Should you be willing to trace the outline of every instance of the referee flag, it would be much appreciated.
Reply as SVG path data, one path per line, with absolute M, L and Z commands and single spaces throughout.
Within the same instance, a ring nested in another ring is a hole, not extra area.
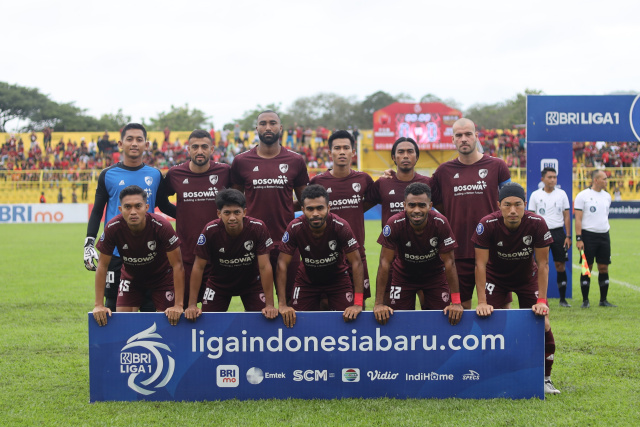
M 581 259 L 582 259 L 581 269 L 581 273 L 583 276 L 586 275 L 591 278 L 591 273 L 587 262 L 586 257 L 583 250 L 580 250 Z

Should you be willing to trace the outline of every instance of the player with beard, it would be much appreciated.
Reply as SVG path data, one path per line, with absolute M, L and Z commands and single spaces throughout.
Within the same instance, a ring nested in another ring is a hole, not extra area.
M 327 139 L 333 163 L 333 168 L 311 178 L 310 184 L 318 184 L 325 188 L 330 197 L 329 206 L 332 212 L 347 221 L 353 232 L 360 246 L 359 251 L 364 271 L 364 301 L 371 296 L 370 286 L 365 251 L 365 232 L 364 213 L 367 209 L 365 205 L 365 194 L 368 188 L 373 185 L 373 181 L 368 173 L 355 171 L 351 168 L 353 156 L 355 155 L 355 138 L 347 130 L 337 130 Z
M 374 315 L 379 323 L 386 324 L 395 309 L 402 310 L 414 310 L 417 290 L 422 290 L 424 295 L 423 309 L 442 310 L 448 315 L 450 324 L 455 325 L 460 321 L 463 311 L 461 304 L 453 251 L 457 244 L 445 217 L 431 209 L 431 191 L 428 185 L 421 183 L 412 183 L 404 190 L 404 211 L 394 215 L 388 220 L 378 240 L 382 247 L 376 285 L 376 302 L 374 308 Z M 390 269 L 394 270 L 390 292 L 391 304 L 392 308 L 384 304 L 384 289 L 387 282 Z
M 525 213 L 526 198 L 523 187 L 516 183 L 508 183 L 500 189 L 498 198 L 499 210 L 482 218 L 477 226 L 472 239 L 474 244 L 476 269 L 475 274 L 478 293 L 478 303 L 476 311 L 479 316 L 490 316 L 494 307 L 502 309 L 510 308 L 511 292 L 517 293 L 520 309 L 531 308 L 535 315 L 545 316 L 545 369 L 544 388 L 546 394 L 557 394 L 561 392 L 555 388 L 550 378 L 555 352 L 555 343 L 549 320 L 549 309 L 547 301 L 549 247 L 554 240 L 543 217 L 531 212 Z
M 169 202 L 165 188 L 166 183 L 162 174 L 159 170 L 143 163 L 143 153 L 150 148 L 145 127 L 137 123 L 129 123 L 121 130 L 120 139 L 118 145 L 122 152 L 122 161 L 103 170 L 100 174 L 96 190 L 94 203 L 88 223 L 84 249 L 84 265 L 87 270 L 96 271 L 95 263 L 98 259 L 98 254 L 94 246 L 95 241 L 103 214 L 105 219 L 105 225 L 118 214 L 118 208 L 120 203 L 119 194 L 122 189 L 130 185 L 136 185 L 144 189 L 147 194 L 147 200 L 152 212 L 157 205 L 163 213 L 175 218 L 176 214 L 175 206 Z M 115 311 L 122 264 L 122 258 L 116 248 L 108 268 L 105 285 L 105 304 L 111 311 Z M 156 311 L 148 295 L 145 302 L 141 307 L 141 311 Z
M 100 253 L 95 279 L 95 307 L 93 311 L 94 318 L 101 327 L 107 324 L 107 316 L 111 315 L 111 310 L 103 305 L 104 295 L 104 286 L 110 261 L 115 248 L 122 254 L 123 263 L 116 312 L 138 312 L 145 295 L 150 290 L 157 311 L 164 311 L 171 325 L 177 324 L 183 311 L 184 275 L 180 247 L 180 240 L 170 223 L 162 217 L 148 212 L 147 193 L 139 186 L 131 185 L 119 192 L 120 205 L 118 208 L 121 213 L 108 222 L 97 246 Z
M 287 327 L 293 327 L 296 320 L 295 311 L 320 311 L 320 302 L 323 295 L 327 296 L 330 309 L 344 311 L 343 316 L 345 321 L 355 320 L 362 309 L 363 303 L 364 277 L 363 268 L 358 249 L 359 245 L 350 228 L 348 223 L 338 216 L 329 212 L 329 195 L 321 185 L 310 185 L 301 194 L 303 216 L 290 222 L 283 237 L 276 275 L 279 299 L 279 310 Z M 292 259 L 299 252 L 302 257 L 297 273 L 293 295 L 292 307 L 288 306 L 286 300 L 280 297 L 285 291 L 287 273 Z M 351 265 L 353 273 L 353 283 L 349 276 L 345 257 Z
M 381 228 L 383 228 L 391 217 L 396 214 L 404 211 L 404 190 L 410 183 L 420 182 L 431 186 L 431 178 L 421 175 L 414 170 L 420 155 L 418 144 L 411 138 L 401 137 L 394 142 L 391 151 L 391 158 L 398 168 L 396 173 L 387 174 L 374 182 L 369 188 L 365 196 L 366 202 L 366 209 L 377 204 L 381 204 Z M 392 270 L 390 272 L 385 292 L 385 303 L 390 304 L 389 295 L 392 277 Z M 423 300 L 421 292 L 419 291 L 420 303 L 422 306 Z
M 278 113 L 271 110 L 265 110 L 258 115 L 256 130 L 260 141 L 257 146 L 236 156 L 231 166 L 231 181 L 232 187 L 244 193 L 247 201 L 247 212 L 253 217 L 260 219 L 268 226 L 276 247 L 271 252 L 271 263 L 274 272 L 276 269 L 281 239 L 289 223 L 294 217 L 294 208 L 293 193 L 295 193 L 299 201 L 302 193 L 309 181 L 306 165 L 302 156 L 281 146 L 279 142 L 283 129 Z M 295 268 L 291 268 L 287 279 L 286 296 L 291 297 L 295 280 Z M 295 267 L 300 260 L 297 253 L 292 262 Z
M 185 305 L 189 303 L 190 279 L 195 257 L 194 251 L 200 234 L 207 223 L 218 218 L 216 203 L 217 193 L 229 186 L 230 172 L 230 166 L 226 164 L 212 161 L 213 142 L 209 133 L 204 130 L 193 130 L 188 139 L 189 161 L 171 168 L 166 174 L 167 190 L 169 195 L 177 194 L 176 211 L 176 231 L 182 243 L 186 287 L 184 299 Z M 211 265 L 207 264 L 197 300 L 201 302 L 207 278 L 211 272 Z
M 269 320 L 278 316 L 278 310 L 274 307 L 273 288 L 273 275 L 269 257 L 273 244 L 266 226 L 263 222 L 246 215 L 246 199 L 242 193 L 234 189 L 226 189 L 217 194 L 217 219 L 206 224 L 197 242 L 195 253 L 196 257 L 191 278 L 191 295 L 185 315 L 187 319 L 194 320 L 203 312 L 227 312 L 232 296 L 240 296 L 246 311 L 261 311 Z M 201 284 L 207 262 L 212 265 L 202 300 L 202 310 L 196 306 L 198 300 L 195 295 Z
M 459 280 L 462 304 L 465 309 L 470 309 L 475 283 L 475 258 L 474 248 L 471 242 L 475 226 L 481 218 L 497 210 L 498 189 L 511 180 L 509 169 L 504 161 L 479 152 L 477 134 L 474 123 L 470 119 L 463 118 L 456 121 L 453 126 L 453 141 L 458 153 L 458 157 L 439 166 L 432 176 L 433 203 L 437 210 L 447 218 L 459 245 L 455 250 L 455 262 Z

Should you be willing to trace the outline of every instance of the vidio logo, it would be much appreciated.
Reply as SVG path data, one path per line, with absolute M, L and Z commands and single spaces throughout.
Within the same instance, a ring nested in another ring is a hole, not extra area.
M 156 392 L 150 388 L 157 389 L 163 387 L 171 380 L 175 367 L 175 361 L 168 353 L 172 352 L 166 344 L 153 340 L 156 339 L 162 339 L 161 335 L 155 333 L 156 329 L 156 322 L 151 327 L 129 338 L 126 345 L 121 349 L 120 360 L 120 373 L 125 374 L 129 374 L 128 385 L 131 389 L 138 393 L 145 395 L 149 395 Z M 164 371 L 164 378 L 159 380 Z M 159 350 L 166 350 L 166 352 L 162 352 Z

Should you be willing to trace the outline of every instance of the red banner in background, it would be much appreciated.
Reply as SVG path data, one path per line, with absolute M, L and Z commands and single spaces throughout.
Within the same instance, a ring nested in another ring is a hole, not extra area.
M 455 121 L 462 117 L 462 112 L 441 103 L 394 103 L 375 112 L 373 118 L 374 150 L 390 150 L 394 142 L 401 137 L 411 137 L 418 143 L 420 150 L 448 150 L 455 149 L 452 140 L 452 126 Z

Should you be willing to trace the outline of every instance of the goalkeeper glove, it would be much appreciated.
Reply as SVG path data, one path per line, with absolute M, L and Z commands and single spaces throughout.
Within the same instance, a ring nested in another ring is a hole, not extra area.
M 91 237 L 86 237 L 84 245 L 84 264 L 86 269 L 90 271 L 96 271 L 97 269 L 96 264 L 98 260 L 98 253 L 94 246 L 95 238 Z

